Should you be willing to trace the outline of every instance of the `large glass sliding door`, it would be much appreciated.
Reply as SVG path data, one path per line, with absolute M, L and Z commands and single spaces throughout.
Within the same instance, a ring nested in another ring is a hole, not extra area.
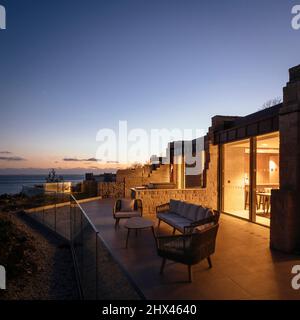
M 279 133 L 274 133 L 266 135 L 256 137 L 256 195 L 255 199 L 256 201 L 256 205 L 254 209 L 256 211 L 255 218 L 256 222 L 266 225 L 270 226 L 271 206 L 271 189 L 279 189 Z
M 242 218 L 249 219 L 250 205 L 250 189 L 249 185 L 250 179 L 250 141 L 248 138 L 247 140 L 225 144 L 223 147 L 223 169 L 222 167 L 223 175 L 222 184 L 223 194 L 222 198 L 223 210 L 225 212 Z
M 222 211 L 246 219 L 268 226 L 270 225 L 271 207 L 271 189 L 279 189 L 279 132 L 255 137 L 248 139 L 222 145 L 222 193 L 221 197 L 222 203 Z

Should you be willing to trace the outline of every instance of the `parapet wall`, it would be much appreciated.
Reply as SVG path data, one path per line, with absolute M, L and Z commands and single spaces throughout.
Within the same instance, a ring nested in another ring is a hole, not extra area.
M 99 182 L 98 185 L 98 190 L 97 194 L 103 198 L 123 198 L 124 196 L 124 183 L 122 182 Z
M 198 189 L 160 189 L 154 190 L 150 189 L 142 190 L 134 190 L 135 198 L 142 200 L 143 204 L 143 213 L 146 215 L 156 214 L 156 206 L 161 204 L 168 203 L 171 199 L 175 199 L 185 201 L 190 203 L 199 204 L 216 209 L 214 195 L 208 193 L 206 189 Z

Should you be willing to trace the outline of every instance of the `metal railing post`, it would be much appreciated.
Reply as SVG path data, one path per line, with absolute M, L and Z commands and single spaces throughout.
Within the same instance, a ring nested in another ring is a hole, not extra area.
M 70 194 L 70 206 L 69 217 L 70 223 L 69 227 L 70 241 L 71 247 L 73 244 L 73 240 L 72 242 L 73 235 L 72 237 L 73 232 L 72 227 L 73 226 L 72 221 L 72 197 Z
M 98 300 L 98 232 L 96 232 L 96 247 L 95 252 L 96 250 L 95 254 L 96 264 L 95 268 L 96 272 L 96 280 L 95 278 L 96 286 L 96 300 Z
M 55 207 L 54 222 L 54 229 L 56 233 L 56 231 L 57 215 L 56 217 L 57 213 L 57 204 L 58 198 L 57 193 L 55 199 L 56 199 L 55 203 Z
M 81 211 L 80 212 L 81 221 L 80 224 L 81 242 L 81 278 L 83 289 L 83 295 L 85 295 L 84 288 L 84 244 L 83 229 L 83 225 L 82 221 L 83 215 Z

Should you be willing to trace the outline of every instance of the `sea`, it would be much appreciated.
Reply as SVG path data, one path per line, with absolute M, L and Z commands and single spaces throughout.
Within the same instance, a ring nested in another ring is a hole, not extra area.
M 21 192 L 23 186 L 33 186 L 42 184 L 46 182 L 46 176 L 44 175 L 0 175 L 0 195 L 5 194 L 16 194 Z M 72 182 L 72 184 L 75 184 L 83 181 L 84 179 L 84 175 L 62 175 L 62 176 L 66 182 Z

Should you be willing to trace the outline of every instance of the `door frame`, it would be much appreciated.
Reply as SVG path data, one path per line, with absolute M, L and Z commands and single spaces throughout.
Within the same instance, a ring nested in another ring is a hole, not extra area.
M 218 150 L 219 155 L 218 168 L 218 183 L 219 187 L 218 208 L 220 212 L 227 214 L 240 219 L 256 223 L 256 168 L 257 164 L 256 159 L 257 159 L 256 154 L 256 149 L 257 141 L 256 137 L 251 137 L 246 140 L 249 140 L 249 146 L 250 150 L 249 155 L 249 218 L 243 218 L 228 212 L 224 212 L 224 165 L 225 161 L 224 152 L 224 146 L 228 143 L 224 144 L 220 144 Z M 246 139 L 242 139 L 242 141 Z

